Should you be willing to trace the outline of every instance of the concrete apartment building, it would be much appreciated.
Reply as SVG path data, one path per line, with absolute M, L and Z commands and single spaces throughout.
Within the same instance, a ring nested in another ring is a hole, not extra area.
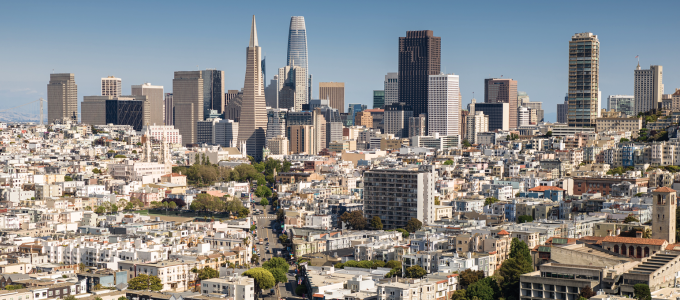
M 596 132 L 619 131 L 626 131 L 631 132 L 632 137 L 636 138 L 639 134 L 640 129 L 642 129 L 642 118 L 613 117 L 615 118 L 598 118 L 595 122 Z
M 179 131 L 185 144 L 196 144 L 198 139 L 197 127 L 198 121 L 204 120 L 203 97 L 203 80 L 201 71 L 178 71 L 174 73 L 173 86 L 174 124 Z
M 277 136 L 267 140 L 267 147 L 270 151 L 271 156 L 272 155 L 288 155 L 289 153 L 289 143 L 288 139 L 284 136 L 282 135 L 278 135 L 280 136 Z
M 109 76 L 106 78 L 101 78 L 101 96 L 112 96 L 117 97 L 122 95 L 122 80 L 113 76 Z
M 663 77 L 663 67 L 658 65 L 653 65 L 648 69 L 640 69 L 639 63 L 634 72 L 634 87 L 635 109 L 635 114 L 642 112 L 644 113 L 654 109 L 658 109 L 662 101 L 662 97 L 664 92 Z
M 371 112 L 366 111 L 362 111 L 357 113 L 356 113 L 354 125 L 355 123 L 355 126 L 364 126 L 368 128 L 372 128 L 373 126 L 373 118 Z
M 163 90 L 163 86 L 154 86 L 149 83 L 145 83 L 140 85 L 131 85 L 131 95 L 138 96 L 146 96 L 149 102 L 150 108 L 149 125 L 163 125 L 166 123 L 165 119 L 167 114 L 165 105 L 166 103 L 164 96 Z M 147 125 L 146 123 L 143 125 Z
M 329 100 L 329 106 L 336 109 L 341 113 L 344 113 L 345 99 L 345 84 L 342 82 L 319 82 L 319 98 Z
M 290 142 L 289 148 L 290 154 L 311 154 L 311 146 L 314 135 L 313 134 L 313 125 L 291 125 L 288 127 Z
M 365 215 L 369 220 L 375 216 L 380 217 L 386 229 L 403 228 L 410 219 L 415 218 L 426 224 L 434 221 L 434 184 L 437 176 L 432 166 L 406 166 L 406 167 L 386 169 L 374 169 L 364 173 L 364 207 Z
M 635 97 L 632 95 L 610 95 L 607 99 L 607 111 L 615 111 L 623 113 L 629 116 L 633 116 L 636 115 L 635 108 Z
M 568 89 L 568 105 L 567 122 L 570 127 L 593 127 L 598 116 L 599 110 L 599 47 L 600 45 L 597 36 L 589 32 L 575 34 L 569 42 L 569 67 L 568 72 L 569 76 Z
M 75 82 L 74 74 L 70 73 L 55 73 L 50 75 L 50 80 L 47 86 L 48 118 L 48 123 L 68 121 L 67 120 L 78 122 L 78 109 L 77 86 Z
M 383 117 L 384 125 L 384 133 L 389 134 L 394 134 L 395 137 L 401 138 L 405 138 L 409 137 L 408 131 L 409 127 L 408 121 L 413 115 L 412 109 L 403 102 L 399 102 L 388 105 L 385 105 L 384 118 Z

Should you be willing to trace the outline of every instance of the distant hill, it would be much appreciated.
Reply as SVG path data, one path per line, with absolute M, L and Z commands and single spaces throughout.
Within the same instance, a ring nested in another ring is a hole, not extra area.
M 0 122 L 39 122 L 39 115 L 32 114 L 19 112 L 0 112 Z M 44 118 L 46 119 L 46 115 Z

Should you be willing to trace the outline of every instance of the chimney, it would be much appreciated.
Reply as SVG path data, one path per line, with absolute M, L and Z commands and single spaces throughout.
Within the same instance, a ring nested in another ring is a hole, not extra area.
M 616 236 L 619 236 L 621 231 L 620 227 L 619 229 L 618 227 L 616 230 Z
M 643 235 L 642 231 L 636 231 L 636 238 L 643 238 Z

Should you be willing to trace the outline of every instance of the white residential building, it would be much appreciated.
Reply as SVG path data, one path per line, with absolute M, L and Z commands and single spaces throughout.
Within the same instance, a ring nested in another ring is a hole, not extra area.
M 662 97 L 664 90 L 663 81 L 663 67 L 658 65 L 652 65 L 649 69 L 643 70 L 638 65 L 634 73 L 634 86 L 635 108 L 635 113 L 646 112 L 658 108 L 658 106 L 662 101 Z
M 215 278 L 201 281 L 201 294 L 204 296 L 215 295 L 219 295 L 226 298 L 242 300 L 251 300 L 255 299 L 254 283 L 254 279 L 249 277 L 237 276 L 232 277 L 220 278 Z
M 467 139 L 469 143 L 474 144 L 478 143 L 477 138 L 477 134 L 483 132 L 488 132 L 489 124 L 489 119 L 487 115 L 484 115 L 482 111 L 476 111 L 474 115 L 469 115 L 467 118 L 467 135 L 466 139 Z

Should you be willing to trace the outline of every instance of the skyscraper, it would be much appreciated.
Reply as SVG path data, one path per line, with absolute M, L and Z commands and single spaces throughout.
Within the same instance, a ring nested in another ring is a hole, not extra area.
M 398 72 L 390 72 L 385 75 L 384 85 L 384 89 L 385 97 L 384 105 L 390 105 L 399 102 L 398 85 Z
M 344 113 L 344 96 L 345 84 L 342 82 L 319 82 L 319 98 L 329 100 L 329 106 L 336 109 L 341 113 Z
M 627 115 L 631 116 L 635 115 L 635 97 L 632 95 L 610 95 L 607 100 L 607 110 L 612 111 L 616 111 L 624 113 Z
M 164 104 L 164 124 L 167 125 L 174 125 L 174 112 L 173 97 L 173 93 L 165 93 Z
M 443 136 L 460 135 L 459 124 L 460 113 L 459 82 L 459 76 L 451 74 L 441 74 L 439 75 L 429 75 L 428 96 L 427 100 L 428 106 L 427 116 L 428 122 L 428 134 L 432 136 L 436 133 Z
M 517 115 L 518 109 L 517 81 L 510 79 L 487 78 L 484 85 L 485 97 L 484 103 L 509 103 L 509 129 L 514 129 L 518 127 L 518 119 Z
M 412 116 L 412 109 L 404 103 L 393 103 L 395 104 L 385 106 L 384 117 L 384 133 L 389 134 L 394 134 L 395 137 L 404 138 L 409 138 L 409 121 Z
M 50 80 L 47 86 L 48 118 L 48 123 L 68 121 L 78 122 L 78 109 L 77 86 L 74 78 L 74 74 L 70 73 L 56 73 L 54 74 L 50 74 Z
M 165 117 L 166 111 L 163 90 L 163 86 L 154 86 L 149 83 L 145 83 L 141 85 L 131 85 L 131 95 L 138 96 L 147 95 L 150 107 L 150 116 L 149 121 L 150 125 L 165 125 Z
M 664 91 L 663 80 L 663 67 L 658 65 L 652 65 L 649 69 L 643 70 L 638 65 L 634 73 L 634 86 L 635 108 L 635 114 L 642 112 L 644 113 L 653 109 L 657 109 L 662 101 L 662 96 Z
M 476 99 L 473 98 L 470 104 L 468 105 L 469 115 L 470 116 L 474 115 L 476 112 L 481 111 L 484 115 L 488 116 L 488 130 L 490 131 L 501 130 L 505 131 L 509 130 L 509 115 L 510 117 L 509 103 L 499 102 L 501 103 L 476 103 Z
M 287 66 L 299 66 L 305 69 L 308 76 L 306 85 L 307 89 L 307 99 L 311 99 L 311 74 L 309 73 L 308 62 L 308 58 L 307 41 L 305 21 L 303 16 L 292 16 L 290 22 L 288 42 L 287 59 Z
M 589 32 L 575 34 L 569 43 L 569 68 L 568 99 L 569 107 L 567 116 L 568 125 L 574 127 L 594 127 L 598 112 L 599 68 L 599 41 L 596 35 Z
M 429 75 L 439 75 L 441 63 L 441 38 L 433 36 L 433 31 L 429 30 L 423 31 L 407 31 L 406 37 L 399 37 L 398 96 L 398 102 L 403 102 L 412 107 L 414 117 L 428 112 L 428 89 Z
M 252 156 L 257 160 L 262 160 L 262 151 L 265 146 L 267 123 L 266 107 L 264 89 L 264 85 L 260 61 L 261 53 L 261 49 L 258 45 L 255 16 L 253 16 L 250 40 L 249 46 L 247 48 L 247 60 L 240 116 L 238 137 L 239 143 L 244 142 L 246 143 L 247 154 Z
M 308 81 L 306 68 L 295 65 L 279 68 L 278 78 L 277 76 L 279 108 L 301 110 L 303 105 L 309 103 L 307 85 Z
M 203 99 L 204 93 L 202 71 L 178 71 L 174 73 L 173 86 L 174 122 L 175 128 L 179 130 L 185 144 L 195 144 L 197 141 L 197 122 L 204 120 L 204 114 Z
M 122 80 L 113 76 L 109 76 L 106 78 L 101 78 L 101 96 L 111 96 L 118 97 L 122 95 Z
M 378 109 L 386 107 L 385 106 L 385 91 L 383 90 L 374 90 L 373 93 L 373 108 L 378 108 Z
M 215 110 L 218 114 L 222 114 L 226 105 L 224 91 L 224 71 L 212 69 L 202 70 L 203 84 L 203 100 L 204 118 L 208 118 L 211 110 Z
M 269 85 L 265 88 L 265 92 L 266 106 L 272 108 L 279 108 L 278 81 L 278 75 L 274 75 L 274 78 L 271 80 Z

